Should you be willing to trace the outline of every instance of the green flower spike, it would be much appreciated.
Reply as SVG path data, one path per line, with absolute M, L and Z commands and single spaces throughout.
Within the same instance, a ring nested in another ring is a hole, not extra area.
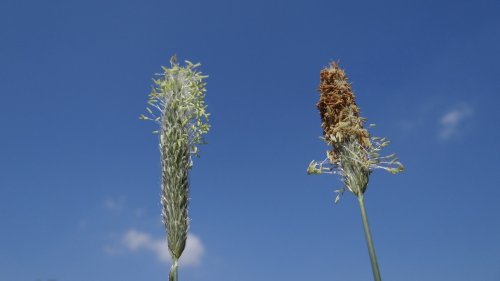
M 162 67 L 164 71 L 159 79 L 154 80 L 154 86 L 149 96 L 147 111 L 148 115 L 141 115 L 140 119 L 153 121 L 159 125 L 159 130 L 155 131 L 159 136 L 159 146 L 161 157 L 162 180 L 161 185 L 161 194 L 162 216 L 168 239 L 168 246 L 173 262 L 169 276 L 169 281 L 178 281 L 178 262 L 185 248 L 189 223 L 188 213 L 189 189 L 189 172 L 193 165 L 192 156 L 198 156 L 198 145 L 204 143 L 203 135 L 209 131 L 208 116 L 204 100 L 205 94 L 205 84 L 203 80 L 208 76 L 203 76 L 195 69 L 201 64 L 194 64 L 186 60 L 186 66 L 181 66 L 177 63 L 175 55 L 170 60 L 171 68 Z

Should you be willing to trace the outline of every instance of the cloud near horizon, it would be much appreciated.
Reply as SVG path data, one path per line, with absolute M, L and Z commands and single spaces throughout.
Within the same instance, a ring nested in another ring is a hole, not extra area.
M 122 241 L 123 245 L 130 251 L 143 250 L 149 251 L 155 254 L 159 261 L 167 263 L 171 263 L 171 259 L 167 244 L 166 239 L 154 239 L 149 234 L 133 229 L 129 229 L 124 235 Z M 182 256 L 179 262 L 179 266 L 195 266 L 201 264 L 201 259 L 204 253 L 204 247 L 199 237 L 191 233 L 188 233 L 188 237 L 186 243 L 186 247 Z
M 439 127 L 438 138 L 442 140 L 448 140 L 455 136 L 459 133 L 461 128 L 464 121 L 472 116 L 474 112 L 472 108 L 466 104 L 461 104 L 447 112 L 440 118 L 439 123 Z

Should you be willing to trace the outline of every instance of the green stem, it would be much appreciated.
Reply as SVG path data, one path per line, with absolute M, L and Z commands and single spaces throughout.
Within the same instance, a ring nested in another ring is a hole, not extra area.
M 367 215 L 362 194 L 358 196 L 359 205 L 360 205 L 362 219 L 364 227 L 365 235 L 368 247 L 371 263 L 374 279 L 376 281 L 382 281 L 381 277 L 376 256 L 374 245 L 372 238 Z
M 174 259 L 170 270 L 169 277 L 169 281 L 178 281 L 178 260 L 176 259 Z

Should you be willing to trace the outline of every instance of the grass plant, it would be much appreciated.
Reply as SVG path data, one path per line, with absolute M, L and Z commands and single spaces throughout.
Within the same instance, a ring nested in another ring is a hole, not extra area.
M 386 138 L 372 137 L 364 126 L 366 119 L 360 116 L 360 110 L 355 101 L 355 97 L 345 72 L 334 62 L 320 72 L 320 83 L 319 88 L 320 98 L 317 104 L 322 123 L 324 141 L 331 147 L 326 154 L 326 158 L 322 161 L 311 161 L 307 170 L 307 174 L 332 174 L 339 175 L 343 182 L 343 187 L 336 191 L 335 204 L 339 201 L 344 192 L 348 190 L 357 197 L 361 212 L 361 216 L 370 257 L 374 280 L 382 281 L 364 202 L 364 194 L 368 185 L 370 175 L 374 169 L 382 169 L 394 174 L 401 172 L 404 168 L 394 154 L 384 156 L 380 156 L 381 149 L 390 143 Z
M 204 143 L 203 135 L 207 133 L 210 127 L 208 123 L 209 115 L 206 111 L 206 106 L 204 101 L 205 93 L 205 77 L 197 69 L 199 65 L 186 61 L 185 66 L 181 66 L 174 55 L 170 61 L 171 67 L 162 67 L 163 71 L 158 79 L 154 79 L 154 85 L 149 97 L 146 115 L 141 115 L 140 119 L 154 121 L 160 128 L 155 131 L 159 136 L 159 147 L 161 159 L 161 194 L 162 218 L 167 233 L 168 247 L 172 260 L 172 265 L 169 275 L 169 281 L 178 281 L 178 263 L 186 245 L 189 223 L 188 211 L 189 197 L 189 173 L 193 165 L 192 156 L 198 156 L 198 145 Z

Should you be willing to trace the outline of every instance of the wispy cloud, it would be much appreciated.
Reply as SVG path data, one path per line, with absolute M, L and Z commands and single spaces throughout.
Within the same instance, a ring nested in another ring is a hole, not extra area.
M 459 133 L 463 126 L 464 121 L 471 117 L 474 112 L 470 106 L 466 104 L 460 104 L 447 112 L 440 118 L 439 123 L 439 127 L 438 138 L 442 140 L 448 140 L 455 136 Z
M 115 212 L 120 211 L 122 210 L 126 200 L 127 199 L 123 196 L 121 196 L 117 198 L 107 198 L 104 202 L 104 204 L 103 204 L 106 209 Z
M 154 239 L 147 233 L 131 229 L 124 234 L 122 241 L 123 245 L 130 251 L 142 250 L 146 250 L 154 253 L 160 262 L 170 263 L 171 260 L 167 245 L 166 239 Z M 186 247 L 179 263 L 180 266 L 195 266 L 200 264 L 204 251 L 204 247 L 200 239 L 196 235 L 189 233 L 187 238 Z

